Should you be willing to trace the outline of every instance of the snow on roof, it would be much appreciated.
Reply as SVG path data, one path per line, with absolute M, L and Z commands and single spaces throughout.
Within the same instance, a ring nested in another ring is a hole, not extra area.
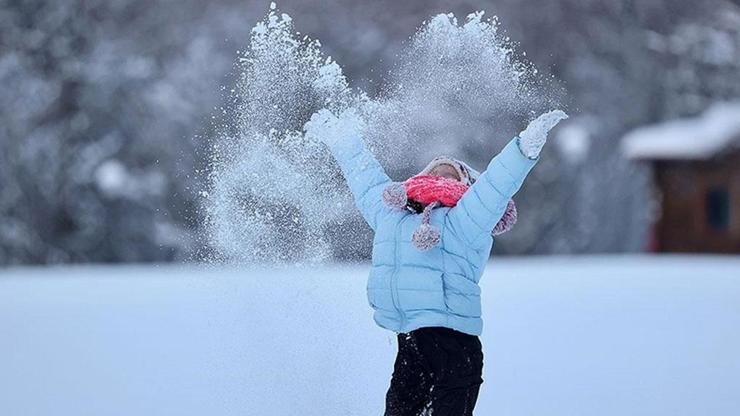
M 740 143 L 740 101 L 714 104 L 698 117 L 673 120 L 645 127 L 637 128 L 624 136 L 621 142 L 622 150 L 626 157 L 633 159 L 708 159 L 732 145 Z

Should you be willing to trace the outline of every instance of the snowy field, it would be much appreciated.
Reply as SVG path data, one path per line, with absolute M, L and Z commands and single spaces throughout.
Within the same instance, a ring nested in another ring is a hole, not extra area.
M 394 335 L 374 326 L 364 293 L 367 265 L 292 270 L 220 269 L 173 266 L 149 267 L 78 267 L 1 269 L 0 274 L 0 416 L 159 415 L 380 416 L 396 350 Z M 485 374 L 476 415 L 533 416 L 740 415 L 740 257 L 626 257 L 494 259 L 483 278 Z

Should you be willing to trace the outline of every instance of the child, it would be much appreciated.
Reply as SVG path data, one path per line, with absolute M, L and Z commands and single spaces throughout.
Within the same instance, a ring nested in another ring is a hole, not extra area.
M 354 196 L 357 207 L 374 232 L 371 270 L 367 285 L 367 293 L 376 324 L 397 333 L 398 351 L 386 400 L 385 416 L 418 416 L 424 414 L 439 416 L 471 416 L 482 380 L 483 355 L 479 338 L 482 328 L 479 280 L 489 257 L 493 242 L 492 236 L 508 229 L 515 218 L 515 210 L 511 199 L 537 161 L 549 131 L 567 115 L 558 109 L 541 115 L 491 160 L 486 171 L 480 174 L 461 161 L 444 157 L 436 158 L 420 173 L 401 184 L 392 182 L 361 140 L 362 121 L 354 111 L 346 110 L 337 117 L 325 108 L 314 114 L 304 127 L 308 136 L 325 143 L 335 157 Z

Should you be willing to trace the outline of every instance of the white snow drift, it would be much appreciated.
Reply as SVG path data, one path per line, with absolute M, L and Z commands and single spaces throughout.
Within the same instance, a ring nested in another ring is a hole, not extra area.
M 0 270 L 0 415 L 67 416 L 89 415 L 270 416 L 375 416 L 381 414 L 395 354 L 395 335 L 374 325 L 365 297 L 367 265 L 295 270 L 162 267 L 84 267 Z M 495 259 L 482 278 L 485 358 L 484 380 L 476 415 L 619 416 L 734 416 L 740 414 L 740 257 L 622 257 L 560 258 L 545 257 L 533 259 Z

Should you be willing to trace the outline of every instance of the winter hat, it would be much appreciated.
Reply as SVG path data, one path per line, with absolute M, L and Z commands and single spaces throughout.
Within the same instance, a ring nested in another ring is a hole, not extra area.
M 431 210 L 439 206 L 453 207 L 468 189 L 479 177 L 480 173 L 465 163 L 456 159 L 444 156 L 440 156 L 432 160 L 421 172 L 402 183 L 395 182 L 387 187 L 383 193 L 383 198 L 386 204 L 392 207 L 402 209 L 408 209 L 413 212 L 422 214 L 421 226 L 413 233 L 412 240 L 417 249 L 424 251 L 429 249 L 439 243 L 441 236 L 439 229 L 429 223 L 431 214 Z M 492 235 L 499 235 L 509 230 L 517 220 L 517 212 L 514 202 L 510 199 L 504 214 L 492 231 Z M 440 165 L 449 165 L 456 171 L 460 180 L 452 179 L 434 175 L 429 173 Z
M 422 175 L 429 175 L 432 170 L 442 165 L 448 165 L 454 168 L 460 178 L 460 181 L 466 185 L 470 186 L 477 180 L 481 173 L 479 172 L 468 165 L 464 162 L 447 156 L 440 156 L 435 158 L 420 172 L 415 176 Z

